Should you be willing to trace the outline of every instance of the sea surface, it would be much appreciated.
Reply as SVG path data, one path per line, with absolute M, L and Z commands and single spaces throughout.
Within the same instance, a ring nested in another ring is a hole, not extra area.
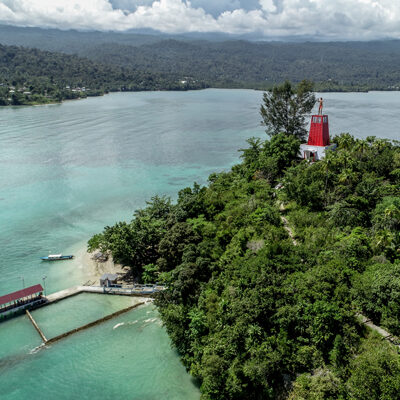
M 259 109 L 262 99 L 262 92 L 246 90 L 211 90 L 180 92 L 119 93 L 56 105 L 29 107 L 0 108 L 0 295 L 38 283 L 45 284 L 48 293 L 86 282 L 89 277 L 79 256 L 73 261 L 43 263 L 39 258 L 50 253 L 80 254 L 91 236 L 119 220 L 130 220 L 135 209 L 145 206 L 147 200 L 157 194 L 176 198 L 178 191 L 194 182 L 205 184 L 210 173 L 228 169 L 240 159 L 238 149 L 246 147 L 246 139 L 253 136 L 266 137 L 260 122 Z M 169 399 L 184 400 L 199 399 L 199 389 L 181 364 L 158 317 L 157 310 L 151 305 L 146 305 L 89 330 L 77 334 L 46 348 L 37 348 L 40 344 L 39 337 L 26 317 L 20 317 L 0 324 L 0 399 L 115 399 Z M 367 93 L 324 93 L 324 110 L 329 116 L 331 134 L 349 132 L 358 137 L 375 136 L 400 140 L 400 92 L 371 92 Z M 128 306 L 132 299 L 85 294 L 33 312 L 39 324 L 50 337 Z

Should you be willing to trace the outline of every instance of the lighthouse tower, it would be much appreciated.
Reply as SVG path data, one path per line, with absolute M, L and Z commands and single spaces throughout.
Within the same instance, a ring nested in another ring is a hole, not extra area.
M 300 157 L 312 161 L 322 160 L 325 156 L 326 149 L 332 149 L 336 147 L 336 144 L 330 144 L 328 115 L 312 115 L 309 135 L 308 142 L 300 145 Z

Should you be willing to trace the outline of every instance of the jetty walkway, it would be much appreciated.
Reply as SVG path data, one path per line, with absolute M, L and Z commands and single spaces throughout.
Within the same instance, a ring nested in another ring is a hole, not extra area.
M 137 296 L 143 297 L 144 296 L 149 296 L 153 295 L 158 292 L 165 290 L 165 286 L 159 285 L 135 285 L 127 287 L 117 287 L 95 286 L 77 286 L 60 291 L 46 296 L 46 302 L 41 305 L 42 307 L 79 294 L 82 293 L 93 293 L 114 295 Z
M 43 296 L 42 293 L 28 303 L 17 307 L 13 307 L 13 312 L 12 316 L 24 311 L 43 341 L 43 345 L 48 345 L 56 342 L 73 334 L 97 325 L 129 311 L 152 300 L 151 296 L 166 289 L 163 285 L 151 284 L 141 285 L 137 284 L 132 286 L 88 286 L 86 285 L 76 286 L 53 293 L 47 296 Z M 110 295 L 127 296 L 149 297 L 149 300 L 141 301 L 133 305 L 82 326 L 71 330 L 55 337 L 48 339 L 43 332 L 40 327 L 31 314 L 29 310 L 35 310 L 82 293 L 93 293 Z M 41 286 L 34 293 L 38 292 L 43 290 Z M 9 299 L 10 295 L 5 300 L 14 300 L 14 297 Z

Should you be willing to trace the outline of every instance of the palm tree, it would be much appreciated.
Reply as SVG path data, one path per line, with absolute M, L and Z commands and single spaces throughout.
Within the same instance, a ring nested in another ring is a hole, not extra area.
M 355 176 L 355 172 L 352 169 L 346 168 L 342 170 L 338 177 L 338 181 L 339 183 L 348 185 L 349 184 L 353 181 Z
M 396 204 L 392 204 L 386 208 L 384 212 L 384 217 L 385 223 L 389 229 L 395 229 L 399 226 L 400 222 L 400 209 L 396 207 Z
M 327 151 L 325 157 L 322 161 L 322 170 L 325 174 L 325 207 L 327 206 L 327 202 L 328 184 L 329 177 L 331 170 L 332 167 L 334 163 L 335 158 L 335 154 L 331 151 Z
M 390 247 L 394 239 L 394 235 L 390 231 L 386 230 L 381 230 L 375 235 L 374 242 L 375 242 L 373 246 L 382 251 L 383 250 L 388 247 Z
M 370 147 L 371 147 L 369 143 L 365 140 L 357 140 L 357 141 L 354 147 L 354 151 L 353 153 L 358 159 L 362 159 L 365 154 Z
M 338 140 L 338 147 L 341 149 L 349 150 L 353 147 L 355 140 L 349 133 L 343 133 L 339 135 Z

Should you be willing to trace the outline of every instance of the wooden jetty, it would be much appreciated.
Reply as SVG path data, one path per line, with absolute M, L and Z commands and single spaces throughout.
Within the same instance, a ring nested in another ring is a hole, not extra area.
M 42 296 L 42 287 L 38 285 L 26 291 L 16 292 L 10 295 L 3 296 L 3 304 L 8 306 L 12 302 L 19 300 L 23 296 L 29 296 L 29 309 L 31 310 L 43 307 L 82 293 L 94 293 L 112 295 L 137 296 L 144 297 L 150 296 L 165 289 L 165 287 L 160 285 L 135 285 L 127 287 L 117 286 L 76 286 L 71 288 L 65 289 L 47 296 Z M 140 302 L 136 304 L 79 327 L 52 338 L 47 339 L 45 335 L 29 311 L 27 305 L 20 309 L 24 310 L 29 319 L 45 345 L 51 344 L 56 342 L 73 334 L 92 327 L 129 311 L 141 305 L 145 304 L 145 302 Z
M 93 293 L 113 295 L 133 296 L 148 297 L 166 289 L 166 287 L 159 285 L 137 285 L 130 286 L 91 286 L 83 285 L 65 289 L 47 296 L 43 296 L 43 289 L 41 285 L 36 285 L 4 296 L 0 296 L 0 321 L 16 316 L 20 315 L 27 310 L 34 310 L 82 293 Z
M 47 296 L 42 296 L 42 287 L 39 285 L 28 290 L 17 292 L 3 297 L 3 304 L 8 306 L 11 302 L 14 306 L 14 301 L 18 301 L 23 296 L 29 296 L 29 309 L 37 309 L 57 302 L 82 293 L 92 293 L 112 295 L 134 296 L 147 297 L 166 289 L 160 285 L 135 285 L 127 287 L 117 286 L 76 286 L 71 288 L 65 289 Z M 40 336 L 44 345 L 48 345 L 70 336 L 76 333 L 87 329 L 125 313 L 145 303 L 143 301 L 136 304 L 79 327 L 52 338 L 48 339 L 43 332 L 27 308 L 23 308 L 32 324 Z M 41 302 L 37 302 L 39 298 Z

